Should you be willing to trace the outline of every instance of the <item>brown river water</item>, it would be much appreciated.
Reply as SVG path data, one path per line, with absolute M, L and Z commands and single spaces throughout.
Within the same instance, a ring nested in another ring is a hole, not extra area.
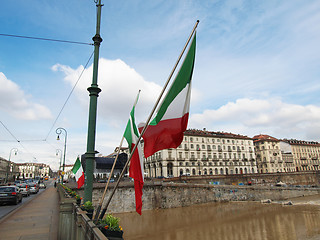
M 293 205 L 289 206 L 278 203 L 265 204 L 258 202 L 240 202 L 214 203 L 204 204 L 187 207 L 143 211 L 141 216 L 135 212 L 127 213 L 115 214 L 115 216 L 120 217 L 120 225 L 123 227 L 125 240 L 193 240 L 201 239 L 208 240 L 214 239 L 219 240 L 316 240 L 320 239 L 320 195 L 303 198 L 292 200 Z

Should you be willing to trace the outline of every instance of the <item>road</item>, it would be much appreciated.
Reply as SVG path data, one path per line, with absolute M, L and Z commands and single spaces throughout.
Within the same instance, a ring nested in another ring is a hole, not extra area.
M 22 198 L 22 202 L 16 205 L 8 204 L 4 204 L 0 205 L 0 220 L 8 214 L 16 209 L 21 207 L 27 203 L 29 202 L 40 194 L 47 189 L 40 189 L 38 193 L 36 194 L 30 194 L 30 196 L 28 197 L 24 197 Z M 48 180 L 50 181 L 45 181 L 47 188 L 51 185 L 53 185 L 54 181 L 52 181 Z

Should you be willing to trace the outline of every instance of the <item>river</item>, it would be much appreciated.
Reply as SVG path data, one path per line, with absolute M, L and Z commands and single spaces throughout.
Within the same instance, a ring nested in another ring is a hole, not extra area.
M 316 196 L 296 199 L 292 201 L 294 205 L 285 205 L 277 203 L 265 204 L 258 202 L 240 202 L 212 203 L 196 205 L 189 207 L 143 211 L 141 216 L 135 212 L 116 214 L 114 215 L 121 218 L 120 223 L 123 228 L 125 240 L 195 240 L 199 239 L 209 240 L 213 239 L 218 240 L 313 240 L 320 239 L 320 195 Z

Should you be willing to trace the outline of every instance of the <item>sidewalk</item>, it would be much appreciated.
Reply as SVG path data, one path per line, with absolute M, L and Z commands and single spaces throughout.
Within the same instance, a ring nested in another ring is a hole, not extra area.
M 24 205 L 16 211 L 13 212 L 3 220 L 0 224 L 0 239 L 7 240 L 56 240 L 58 235 L 59 213 L 59 199 L 58 194 L 55 188 L 50 184 L 46 190 Z

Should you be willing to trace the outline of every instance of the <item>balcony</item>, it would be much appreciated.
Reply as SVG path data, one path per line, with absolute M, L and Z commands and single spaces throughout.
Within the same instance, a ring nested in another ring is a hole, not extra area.
M 189 151 L 189 148 L 187 147 L 184 148 L 185 151 Z
M 169 157 L 164 160 L 169 161 L 174 161 L 176 159 L 172 157 Z
M 210 160 L 206 157 L 202 157 L 201 160 L 203 161 L 207 161 Z
M 193 156 L 188 160 L 193 161 L 197 161 L 197 159 Z

